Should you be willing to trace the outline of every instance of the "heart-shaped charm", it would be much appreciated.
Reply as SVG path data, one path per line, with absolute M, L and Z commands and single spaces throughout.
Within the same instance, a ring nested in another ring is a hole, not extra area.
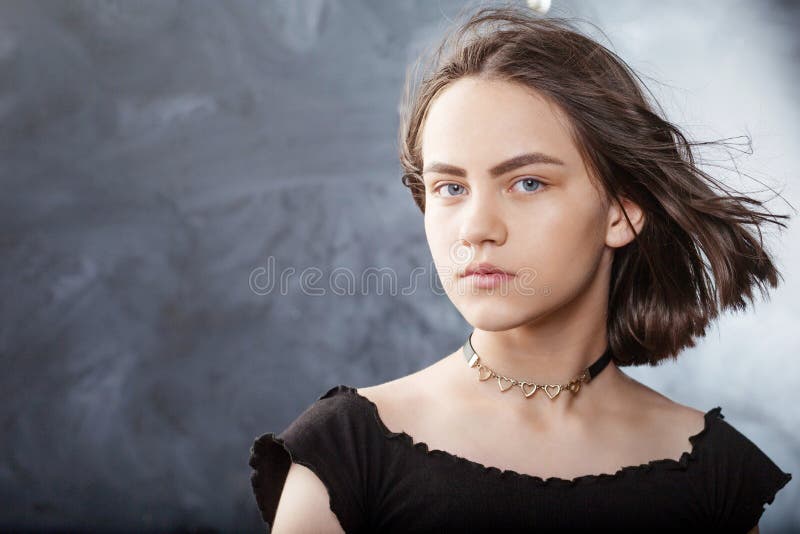
M 553 398 L 557 397 L 561 390 L 561 385 L 556 384 L 558 385 L 546 385 L 542 386 L 545 392 L 550 399 L 555 399 Z M 553 388 L 556 392 L 553 394 L 551 394 L 549 388 Z
M 513 386 L 513 382 L 511 379 L 500 377 L 498 375 L 497 379 L 498 385 L 500 389 L 501 392 L 505 392 Z M 507 382 L 509 384 L 504 388 L 503 386 L 503 382 Z
M 532 396 L 536 391 L 539 385 L 535 384 L 530 384 L 524 382 L 520 384 L 522 390 L 526 398 L 528 398 Z M 529 393 L 526 389 L 526 386 L 532 386 L 532 388 Z
M 484 381 L 489 379 L 492 375 L 492 371 L 489 369 L 483 366 L 479 367 L 479 377 L 478 375 L 479 380 Z M 484 371 L 488 371 L 486 375 L 484 375 Z

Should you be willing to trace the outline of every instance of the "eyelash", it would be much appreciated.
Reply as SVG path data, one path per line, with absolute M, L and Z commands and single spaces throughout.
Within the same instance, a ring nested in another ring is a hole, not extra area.
M 531 180 L 538 183 L 539 186 L 535 191 L 523 192 L 531 195 L 538 194 L 540 190 L 547 186 L 542 181 L 535 178 L 530 177 L 526 177 L 516 181 L 513 185 L 512 183 L 512 187 L 518 183 Z M 436 194 L 440 188 L 450 185 L 462 185 L 460 184 L 456 184 L 453 182 L 445 182 L 437 185 L 433 190 L 434 194 Z M 449 198 L 454 198 L 461 195 L 450 195 Z M 442 198 L 448 198 L 447 196 Z

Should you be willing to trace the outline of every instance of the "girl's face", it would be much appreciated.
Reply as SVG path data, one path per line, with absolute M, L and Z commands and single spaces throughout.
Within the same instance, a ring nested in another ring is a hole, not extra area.
M 431 104 L 422 135 L 423 176 L 426 192 L 424 221 L 427 238 L 440 280 L 449 298 L 470 324 L 485 331 L 507 330 L 548 315 L 587 291 L 600 274 L 609 273 L 614 250 L 633 239 L 623 215 L 592 184 L 579 152 L 568 133 L 566 116 L 533 90 L 509 82 L 462 78 L 445 89 Z M 472 262 L 487 262 L 516 275 L 494 288 L 480 287 L 475 278 L 461 275 Z

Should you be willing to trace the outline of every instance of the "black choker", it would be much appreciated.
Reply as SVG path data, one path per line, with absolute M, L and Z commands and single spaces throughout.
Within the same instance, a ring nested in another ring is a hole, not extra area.
M 600 357 L 577 377 L 566 384 L 537 384 L 527 381 L 520 381 L 500 375 L 481 363 L 480 359 L 471 344 L 472 332 L 463 346 L 463 354 L 470 368 L 478 367 L 478 380 L 483 381 L 493 378 L 497 379 L 500 391 L 504 392 L 515 386 L 519 386 L 526 398 L 531 398 L 538 389 L 544 390 L 548 397 L 552 400 L 564 389 L 577 393 L 580 389 L 582 383 L 587 383 L 598 375 L 608 364 L 613 359 L 610 344 Z

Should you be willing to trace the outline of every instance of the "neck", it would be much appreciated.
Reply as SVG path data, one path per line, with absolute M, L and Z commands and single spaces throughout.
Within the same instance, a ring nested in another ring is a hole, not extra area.
M 527 331 L 521 327 L 512 330 L 496 332 L 475 329 L 471 339 L 472 345 L 482 364 L 501 376 L 540 385 L 566 384 L 575 379 L 604 353 L 608 345 L 604 327 L 583 336 L 573 336 L 562 330 L 557 334 L 549 335 L 541 330 Z M 468 368 L 461 349 L 458 353 L 462 367 L 462 375 L 470 381 L 469 394 L 482 400 L 539 420 L 556 420 L 587 413 L 598 403 L 607 403 L 609 396 L 617 392 L 621 377 L 625 376 L 612 361 L 596 376 L 587 383 L 582 383 L 577 394 L 564 388 L 552 400 L 542 388 L 538 388 L 530 398 L 526 398 L 519 386 L 515 385 L 504 392 L 500 390 L 497 378 L 481 381 L 477 380 L 478 368 Z M 551 395 L 556 393 L 555 388 L 550 388 Z M 503 380 L 503 388 L 510 384 Z
M 563 333 L 554 338 L 550 338 L 540 332 L 526 332 L 520 329 L 498 332 L 492 332 L 475 329 L 471 338 L 472 346 L 481 358 L 482 363 L 489 366 L 499 374 L 519 380 L 532 381 L 539 384 L 548 384 L 566 383 L 599 358 L 607 347 L 607 338 L 603 332 L 598 335 L 589 335 L 582 338 L 569 337 Z

